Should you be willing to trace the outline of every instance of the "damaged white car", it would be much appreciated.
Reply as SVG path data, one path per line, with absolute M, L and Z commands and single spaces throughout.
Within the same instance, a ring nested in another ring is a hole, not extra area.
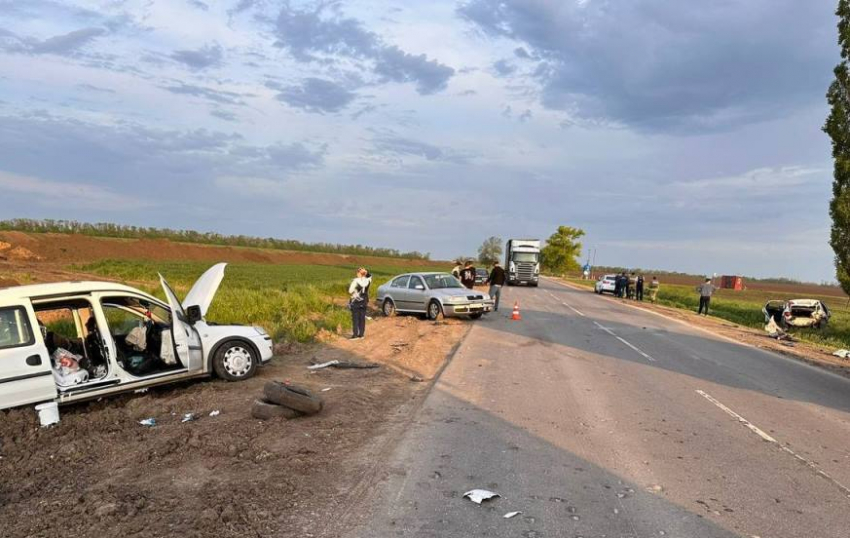
M 272 358 L 272 338 L 260 327 L 207 324 L 204 318 L 223 277 L 226 264 L 220 262 L 201 276 L 181 303 L 165 280 L 159 276 L 167 303 L 134 288 L 110 282 L 69 282 L 12 287 L 0 291 L 0 409 L 47 401 L 70 402 L 213 374 L 230 381 L 248 379 L 259 366 Z
M 831 316 L 830 312 L 826 304 L 819 300 L 813 299 L 796 299 L 792 300 L 772 300 L 767 302 L 764 307 L 765 323 L 770 323 L 771 319 L 780 327 L 784 329 L 791 328 L 811 328 L 822 329 L 826 326 Z

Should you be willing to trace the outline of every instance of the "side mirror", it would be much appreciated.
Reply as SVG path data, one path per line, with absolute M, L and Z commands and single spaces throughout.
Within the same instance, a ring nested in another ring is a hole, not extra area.
M 201 311 L 200 306 L 194 305 L 188 307 L 186 311 L 187 321 L 190 325 L 194 325 L 194 324 L 202 319 L 202 315 Z
M 425 287 L 423 285 L 419 284 L 420 285 L 416 285 L 415 288 L 417 290 L 424 291 L 425 289 Z

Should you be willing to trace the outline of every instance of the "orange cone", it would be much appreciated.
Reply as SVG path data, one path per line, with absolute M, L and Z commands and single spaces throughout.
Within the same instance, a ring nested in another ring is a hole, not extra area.
M 515 302 L 511 318 L 511 320 L 517 321 L 522 319 L 520 313 L 518 303 L 519 302 Z

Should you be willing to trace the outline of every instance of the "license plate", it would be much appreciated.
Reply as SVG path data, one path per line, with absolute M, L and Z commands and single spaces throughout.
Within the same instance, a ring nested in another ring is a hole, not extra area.
M 470 303 L 469 308 L 483 308 L 484 306 L 483 304 L 477 303 L 475 304 L 471 304 Z

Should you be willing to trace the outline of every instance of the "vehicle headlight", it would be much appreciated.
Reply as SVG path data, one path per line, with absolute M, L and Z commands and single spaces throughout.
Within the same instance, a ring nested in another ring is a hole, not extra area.
M 464 301 L 466 300 L 466 296 L 450 296 L 446 298 L 445 297 L 445 302 L 450 303 L 454 303 Z
M 267 336 L 268 334 L 262 327 L 254 326 L 253 328 L 255 329 L 260 336 Z

